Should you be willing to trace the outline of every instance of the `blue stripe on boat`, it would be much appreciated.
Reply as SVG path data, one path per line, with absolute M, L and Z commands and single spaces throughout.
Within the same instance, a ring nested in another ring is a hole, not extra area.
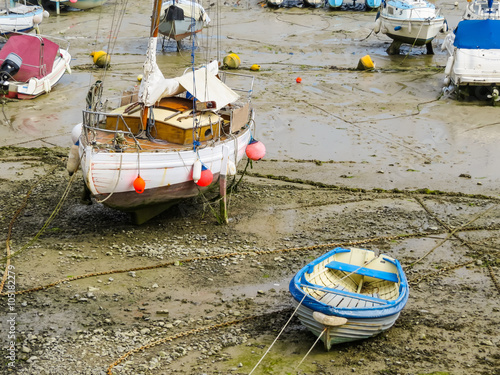
M 331 269 L 362 275 L 397 283 L 399 281 L 397 274 L 389 272 L 376 270 L 371 269 L 350 264 L 337 261 L 333 261 L 329 263 L 324 266 Z

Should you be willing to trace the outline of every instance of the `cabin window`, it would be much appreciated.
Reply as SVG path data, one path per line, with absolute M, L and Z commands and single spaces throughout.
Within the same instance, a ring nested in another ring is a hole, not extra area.
M 394 12 L 393 8 L 389 8 L 388 11 L 389 14 L 392 15 L 394 14 Z
M 207 129 L 204 134 L 205 135 L 205 139 L 209 137 L 209 135 L 210 137 L 212 133 L 211 129 Z

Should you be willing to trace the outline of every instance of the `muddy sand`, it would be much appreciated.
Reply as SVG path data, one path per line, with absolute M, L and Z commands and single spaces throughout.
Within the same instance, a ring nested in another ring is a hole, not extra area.
M 87 85 L 103 73 L 91 67 L 89 52 L 106 46 L 105 39 L 84 37 L 89 30 L 109 33 L 114 2 L 91 11 L 54 14 L 41 25 L 43 33 L 60 35 L 71 41 L 73 74 L 64 77 L 51 93 L 29 102 L 4 102 L 0 144 L 2 254 L 9 248 L 15 254 L 10 263 L 17 293 L 12 301 L 2 297 L 1 373 L 27 374 L 277 374 L 500 374 L 500 298 L 499 271 L 500 228 L 498 146 L 500 138 L 497 108 L 475 101 L 460 102 L 440 95 L 446 55 L 438 48 L 442 35 L 437 38 L 434 56 L 425 55 L 425 49 L 406 47 L 398 57 L 385 54 L 390 39 L 369 33 L 374 12 L 328 11 L 324 9 L 268 9 L 253 1 L 222 6 L 223 53 L 237 52 L 243 61 L 239 71 L 257 76 L 253 101 L 257 111 L 257 137 L 267 145 L 266 159 L 253 163 L 229 201 L 229 225 L 219 225 L 213 211 L 217 206 L 214 193 L 187 200 L 141 226 L 134 226 L 127 215 L 96 204 L 81 204 L 82 175 L 71 180 L 65 169 L 71 129 L 80 119 Z M 313 347 L 315 339 L 294 317 L 287 283 L 302 266 L 335 246 L 359 245 L 400 259 L 410 283 L 410 300 L 393 328 L 371 339 L 337 346 L 327 353 L 320 344 Z M 135 85 L 145 50 L 149 3 L 134 1 L 128 7 L 107 77 L 111 93 Z M 158 54 L 162 68 L 177 75 L 189 65 L 189 49 L 176 53 L 172 44 Z M 451 2 L 438 2 L 452 27 L 463 11 Z M 353 69 L 364 54 L 369 54 L 378 66 L 374 72 L 360 72 Z M 10 366 L 9 336 L 15 336 L 15 362 Z M 248 69 L 253 63 L 261 64 L 261 71 L 251 73 Z

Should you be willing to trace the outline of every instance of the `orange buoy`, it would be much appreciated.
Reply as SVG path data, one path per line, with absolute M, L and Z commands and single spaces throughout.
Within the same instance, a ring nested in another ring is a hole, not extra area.
M 265 145 L 261 142 L 254 139 L 252 139 L 246 148 L 246 154 L 249 159 L 256 161 L 261 159 L 265 156 L 266 150 Z
M 146 186 L 144 179 L 139 175 L 138 175 L 133 184 L 135 190 L 138 194 L 142 194 L 143 193 L 145 189 L 145 184 Z
M 296 80 L 297 83 L 301 83 L 302 81 L 301 77 L 297 77 Z
M 212 183 L 213 179 L 213 175 L 211 171 L 206 167 L 203 165 L 202 167 L 200 179 L 196 182 L 197 185 L 203 187 L 209 186 Z

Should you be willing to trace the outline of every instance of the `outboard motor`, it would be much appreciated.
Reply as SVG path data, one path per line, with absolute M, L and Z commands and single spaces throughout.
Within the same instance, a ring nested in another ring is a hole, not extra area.
M 0 68 L 0 88 L 4 91 L 8 91 L 9 82 L 8 81 L 13 78 L 13 77 L 19 70 L 22 64 L 22 58 L 15 53 L 11 52 L 7 56 L 2 64 Z

